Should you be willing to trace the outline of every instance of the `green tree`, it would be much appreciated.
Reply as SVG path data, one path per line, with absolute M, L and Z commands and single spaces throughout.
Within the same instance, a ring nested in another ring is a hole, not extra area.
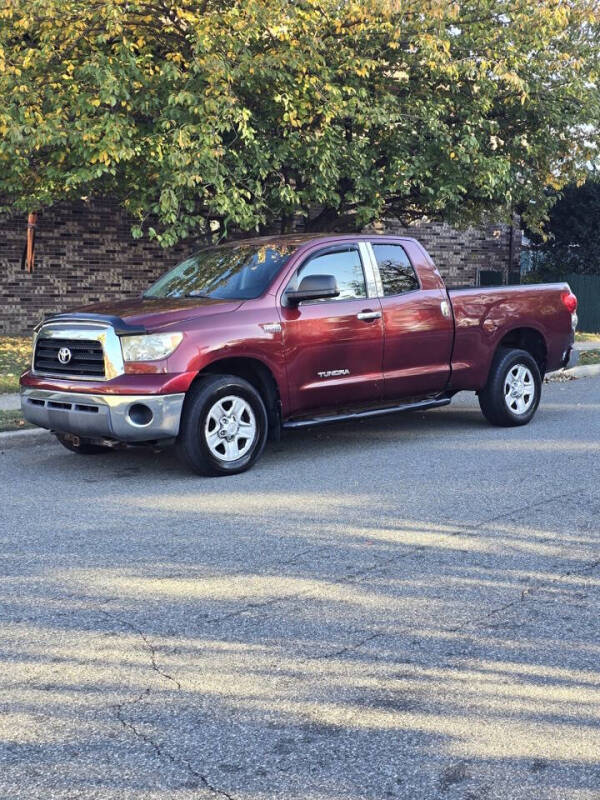
M 531 275 L 532 279 L 557 279 L 571 273 L 600 275 L 600 181 L 593 172 L 590 178 L 582 185 L 570 184 L 557 196 L 557 200 L 550 210 L 544 237 L 533 233 L 532 238 L 534 246 L 532 251 L 535 270 Z
M 133 234 L 147 233 L 168 246 L 185 237 L 233 227 L 251 231 L 301 213 L 311 228 L 327 228 L 343 215 L 356 227 L 389 214 L 407 220 L 423 215 L 466 223 L 490 213 L 521 211 L 534 228 L 544 219 L 551 201 L 546 190 L 576 180 L 597 149 L 600 94 L 598 90 L 599 14 L 597 0 L 403 0 L 54 0 L 4 0 L 0 12 L 0 194 L 5 208 L 33 211 L 66 199 L 104 195 L 116 197 L 137 221 Z

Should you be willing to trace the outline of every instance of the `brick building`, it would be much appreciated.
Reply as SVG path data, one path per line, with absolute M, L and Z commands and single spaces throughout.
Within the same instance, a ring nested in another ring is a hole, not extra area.
M 123 211 L 109 201 L 97 201 L 90 205 L 82 203 L 58 206 L 39 215 L 36 237 L 35 270 L 30 274 L 21 269 L 21 261 L 26 232 L 26 219 L 22 216 L 0 220 L 0 334 L 28 333 L 43 314 L 101 300 L 123 298 L 137 295 L 165 270 L 179 261 L 193 249 L 193 243 L 187 242 L 167 251 L 146 240 L 132 240 L 130 232 L 131 223 Z M 506 282 L 510 269 L 518 269 L 520 232 L 517 226 L 497 225 L 460 231 L 444 224 L 420 223 L 407 229 L 393 221 L 386 226 L 391 232 L 414 236 L 426 246 L 447 281 L 450 285 L 469 285 L 477 282 L 489 271 L 493 271 L 497 282 Z

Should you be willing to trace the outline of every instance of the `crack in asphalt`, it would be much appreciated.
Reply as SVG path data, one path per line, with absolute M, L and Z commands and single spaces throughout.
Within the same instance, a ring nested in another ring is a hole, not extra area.
M 522 589 L 519 597 L 492 609 L 487 613 L 456 626 L 444 627 L 447 632 L 457 632 L 469 627 L 480 625 L 493 616 L 518 605 L 526 600 L 528 596 L 532 595 L 547 587 L 557 584 L 564 577 L 581 575 L 600 566 L 600 559 L 595 559 L 584 566 L 560 572 L 556 577 L 543 580 Z M 573 494 L 574 489 L 552 498 L 535 502 L 498 516 L 478 524 L 476 529 L 480 530 L 485 525 L 515 514 L 545 505 L 551 502 L 555 502 Z M 600 491 L 585 496 L 588 500 L 599 495 Z
M 384 632 L 376 632 L 351 645 L 346 646 L 336 651 L 324 654 L 313 656 L 314 660 L 328 659 L 340 656 L 358 649 L 369 642 L 377 638 L 388 635 Z
M 570 489 L 560 494 L 536 500 L 523 506 L 511 509 L 482 520 L 471 525 L 459 526 L 450 526 L 454 529 L 449 531 L 444 535 L 454 536 L 464 534 L 478 534 L 484 526 L 515 515 L 556 502 L 573 495 L 575 489 Z M 259 609 L 268 608 L 278 603 L 293 602 L 306 599 L 310 599 L 312 590 L 308 589 L 304 592 L 272 598 L 258 602 L 247 602 L 240 608 L 228 613 L 207 620 L 206 624 L 214 624 L 240 616 L 250 611 Z M 385 559 L 380 560 L 372 566 L 353 572 L 346 573 L 340 577 L 329 580 L 334 584 L 361 582 L 359 579 L 402 559 L 423 552 L 427 549 L 424 545 L 418 545 L 398 555 Z M 316 554 L 327 548 L 328 544 L 306 548 L 287 561 L 275 563 L 274 568 L 292 564 L 298 559 L 312 551 Z M 465 622 L 460 626 L 445 629 L 453 632 L 467 625 L 475 623 L 514 605 L 519 601 L 515 600 L 505 604 L 474 620 Z M 529 587 L 521 591 L 521 601 L 529 593 L 536 587 Z M 568 571 L 565 575 L 572 574 Z
M 558 495 L 543 498 L 516 508 L 510 509 L 470 525 L 454 527 L 444 535 L 455 536 L 467 533 L 477 535 L 485 526 L 513 516 L 563 499 L 572 495 L 575 490 L 571 489 Z M 244 605 L 226 614 L 207 619 L 204 624 L 214 625 L 243 615 L 253 611 L 267 609 L 279 603 L 294 603 L 317 598 L 312 589 L 306 591 L 256 602 L 246 601 Z M 377 562 L 365 568 L 349 572 L 328 581 L 333 584 L 353 584 L 360 583 L 362 579 L 403 559 L 426 552 L 427 548 L 423 545 L 417 545 L 411 549 L 384 559 L 377 559 Z M 519 598 L 501 605 L 478 617 L 465 621 L 458 625 L 443 627 L 447 632 L 457 632 L 471 626 L 477 626 L 493 616 L 512 607 L 525 600 L 528 595 L 558 580 L 554 579 L 534 586 L 529 586 L 521 590 Z M 152 667 L 162 677 L 172 682 L 181 690 L 179 681 L 159 667 L 156 658 L 156 650 L 146 635 L 132 623 L 104 609 L 100 609 L 101 613 L 113 619 L 133 631 L 141 637 L 150 655 Z M 343 655 L 353 651 L 372 640 L 389 634 L 377 632 L 356 643 L 345 646 L 329 653 L 313 656 L 314 659 L 325 659 Z M 310 553 L 317 554 L 328 547 L 328 543 L 304 548 L 289 559 L 271 565 L 276 568 L 293 564 L 299 559 Z M 576 574 L 575 569 L 562 573 L 560 577 Z M 586 569 L 592 569 L 600 560 L 591 563 Z
M 571 570 L 561 573 L 554 578 L 548 579 L 540 582 L 521 591 L 520 597 L 510 602 L 491 610 L 486 614 L 473 620 L 468 621 L 459 626 L 443 629 L 452 632 L 456 632 L 465 628 L 471 625 L 476 626 L 484 622 L 488 619 L 506 610 L 518 605 L 526 600 L 528 596 L 533 595 L 542 590 L 560 582 L 560 579 L 565 577 L 581 575 L 592 570 L 600 565 L 600 559 L 596 559 L 578 570 Z
M 376 563 L 359 570 L 349 571 L 335 578 L 330 578 L 327 582 L 331 584 L 358 583 L 361 578 L 386 567 L 400 560 L 425 550 L 425 546 L 416 546 L 411 549 L 384 559 L 377 559 Z M 242 615 L 248 611 L 270 607 L 280 602 L 282 603 L 310 598 L 314 593 L 312 588 L 304 591 L 275 597 L 260 602 L 247 602 L 242 607 L 223 615 L 206 620 L 206 624 L 213 624 Z M 316 552 L 328 547 L 328 544 L 315 548 Z M 283 562 L 274 566 L 284 566 Z
M 227 800 L 236 800 L 233 796 L 213 785 L 206 776 L 194 768 L 187 758 L 176 756 L 162 747 L 153 739 L 124 717 L 124 710 L 138 704 L 146 698 L 150 697 L 152 693 L 151 687 L 147 687 L 133 700 L 120 703 L 111 706 L 117 719 L 124 729 L 153 749 L 159 758 L 166 759 L 177 766 L 184 768 L 209 791 L 218 796 L 223 797 Z M 102 614 L 136 633 L 142 640 L 149 654 L 152 669 L 164 679 L 173 683 L 180 691 L 182 687 L 179 681 L 159 667 L 156 658 L 156 649 L 144 632 L 132 623 L 115 614 L 102 609 L 96 609 Z
M 542 507 L 573 495 L 573 493 L 578 490 L 572 488 L 565 492 L 528 503 L 523 506 L 513 509 L 505 511 L 490 518 L 478 522 L 471 526 L 460 526 L 461 530 L 470 529 L 478 531 L 485 525 L 501 520 L 519 513 Z
M 148 687 L 138 695 L 134 700 L 121 703 L 111 706 L 115 713 L 116 718 L 122 726 L 126 730 L 136 738 L 153 749 L 157 757 L 168 761 L 177 766 L 186 770 L 205 788 L 212 793 L 227 800 L 236 800 L 231 794 L 214 786 L 205 775 L 194 768 L 187 758 L 174 755 L 163 747 L 150 736 L 142 731 L 135 725 L 124 717 L 124 709 L 138 704 L 152 693 Z
M 248 599 L 242 599 L 243 606 L 231 612 L 207 619 L 205 622 L 210 625 L 231 619 L 242 615 L 248 611 L 270 606 L 278 602 L 296 598 L 304 597 L 306 593 L 294 594 L 285 597 L 277 597 L 262 601 L 257 602 L 253 602 Z M 315 555 L 320 551 L 326 548 L 329 545 L 312 545 L 300 551 L 290 558 L 284 561 L 272 563 L 271 566 L 275 569 L 280 569 L 281 567 L 293 565 L 298 560 L 312 551 Z
M 166 680 L 170 681 L 176 686 L 179 691 L 182 687 L 179 681 L 159 667 L 156 658 L 156 649 L 152 643 L 142 630 L 129 621 L 124 619 L 118 615 L 103 609 L 97 609 L 99 613 L 104 615 L 117 622 L 137 634 L 142 640 L 149 654 L 152 668 L 156 673 Z
M 524 601 L 530 595 L 549 585 L 558 582 L 560 578 L 579 574 L 592 570 L 600 564 L 600 558 L 580 569 L 569 570 L 548 581 L 542 581 L 536 585 L 527 587 L 521 590 L 519 598 L 503 604 L 474 619 L 467 620 L 456 626 L 447 626 L 442 629 L 449 632 L 458 632 L 470 626 L 476 626 L 484 622 L 488 619 Z M 575 489 L 571 489 L 563 493 L 532 502 L 520 507 L 509 510 L 471 525 L 457 527 L 445 535 L 458 535 L 468 533 L 478 535 L 484 526 L 526 511 L 542 507 L 550 503 L 559 501 L 573 495 Z M 386 567 L 408 556 L 417 555 L 426 551 L 426 546 L 418 546 L 408 551 L 381 561 L 377 564 L 354 573 L 346 574 L 330 582 L 332 583 L 359 583 L 361 578 Z M 391 635 L 383 632 L 377 632 L 353 645 L 349 645 L 331 653 L 313 656 L 314 659 L 325 659 L 343 655 L 358 649 L 373 639 Z M 303 594 L 294 595 L 288 598 L 278 598 L 268 604 L 279 601 L 307 599 L 308 592 Z M 590 497 L 596 497 L 600 492 L 593 492 Z
M 377 562 L 368 567 L 352 572 L 347 572 L 343 575 L 329 581 L 332 584 L 343 584 L 352 585 L 360 582 L 364 578 L 373 573 L 383 569 L 403 559 L 424 551 L 425 547 L 420 545 L 411 549 L 384 559 L 378 559 Z M 306 591 L 285 596 L 281 596 L 257 603 L 247 603 L 241 609 L 237 609 L 229 614 L 207 620 L 207 624 L 212 624 L 236 617 L 253 610 L 267 608 L 279 603 L 283 604 L 287 602 L 294 604 L 303 600 L 317 599 L 312 589 L 307 589 Z M 301 660 L 321 660 L 335 657 L 356 650 L 373 639 L 386 635 L 381 632 L 376 632 L 356 643 L 345 646 L 336 651 L 317 655 Z M 316 548 L 317 552 L 327 547 L 327 544 Z

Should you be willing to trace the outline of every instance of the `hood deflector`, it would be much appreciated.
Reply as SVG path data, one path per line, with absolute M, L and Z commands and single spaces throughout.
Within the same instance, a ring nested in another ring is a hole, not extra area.
M 112 327 L 117 335 L 128 335 L 145 334 L 149 331 L 143 326 L 139 325 L 131 325 L 127 323 L 121 318 L 117 316 L 82 312 L 83 313 L 73 312 L 69 313 L 50 314 L 45 316 L 43 321 L 40 325 L 46 324 L 50 322 L 90 322 L 103 324 Z

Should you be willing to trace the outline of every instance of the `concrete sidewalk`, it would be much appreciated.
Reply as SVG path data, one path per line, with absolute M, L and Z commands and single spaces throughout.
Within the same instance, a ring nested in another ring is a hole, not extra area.
M 19 393 L 9 393 L 7 394 L 0 394 L 0 411 L 16 410 L 20 409 L 20 397 Z
M 586 351 L 596 350 L 600 349 L 600 338 L 599 340 L 582 342 L 577 342 L 575 346 L 576 349 L 581 352 Z

